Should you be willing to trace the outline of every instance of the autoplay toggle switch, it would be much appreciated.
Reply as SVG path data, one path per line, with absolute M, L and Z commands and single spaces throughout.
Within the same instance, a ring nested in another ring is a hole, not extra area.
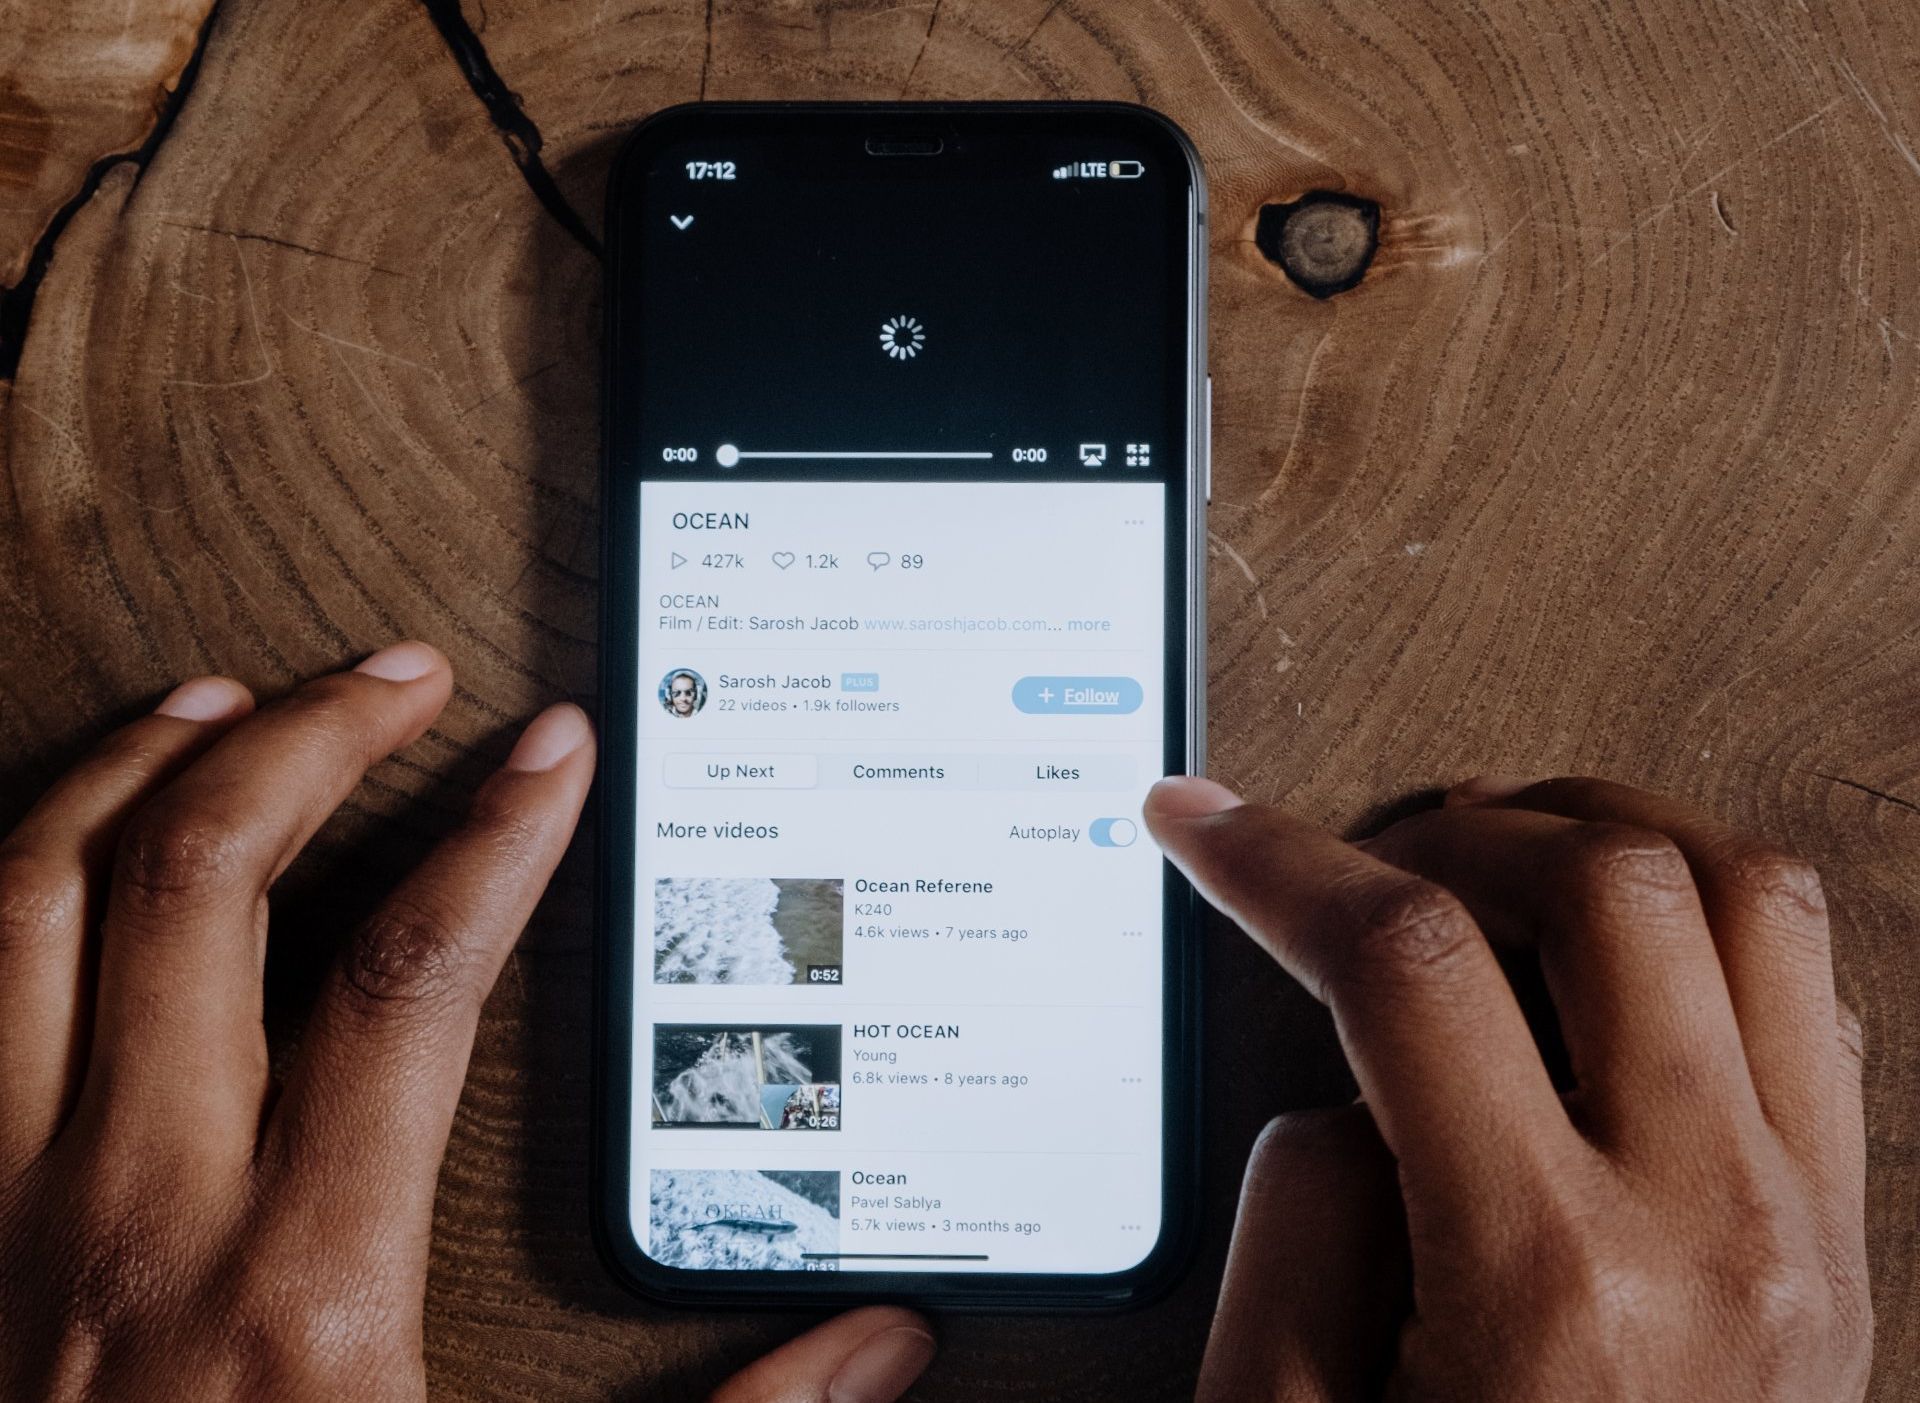
M 1120 848 L 1131 846 L 1137 837 L 1137 826 L 1132 819 L 1121 817 L 1104 817 L 1091 821 L 1088 830 L 1089 841 L 1098 846 Z

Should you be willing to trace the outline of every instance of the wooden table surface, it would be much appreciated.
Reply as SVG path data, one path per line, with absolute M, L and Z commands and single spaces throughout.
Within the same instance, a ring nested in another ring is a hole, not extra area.
M 0 818 L 7 818 L 91 736 L 194 671 L 227 670 L 269 694 L 403 634 L 436 640 L 456 661 L 458 694 L 435 731 L 376 775 L 286 882 L 273 969 L 275 1019 L 289 1026 L 326 943 L 448 820 L 538 704 L 594 689 L 599 192 L 620 133 L 653 109 L 692 98 L 1120 98 L 1160 107 L 1194 135 L 1211 176 L 1217 467 L 1211 534 L 1212 756 L 1219 777 L 1344 829 L 1423 789 L 1475 771 L 1602 773 L 1678 792 L 1816 860 L 1830 882 L 1840 987 L 1866 1027 L 1878 1401 L 1909 1397 L 1920 1368 L 1920 703 L 1920 12 L 1903 0 L 1477 0 L 1162 0 L 465 0 L 146 0 L 0 1 L 0 573 Z M 575 855 L 491 1002 L 442 1182 L 426 1336 L 437 1396 L 461 1399 L 688 1399 L 800 1320 L 679 1314 L 627 1302 L 600 1277 L 585 1231 L 589 937 L 587 865 Z M 1230 930 L 1210 934 L 1210 1166 L 1201 1261 L 1173 1298 L 1136 1317 L 1100 1320 L 953 1318 L 917 1401 L 1180 1399 L 1198 1362 L 1244 1150 L 1267 1115 L 1345 1093 L 1325 1020 Z M 1322 301 L 1303 295 L 1253 242 L 1260 209 L 1320 188 L 1380 203 L 1379 254 L 1359 286 Z

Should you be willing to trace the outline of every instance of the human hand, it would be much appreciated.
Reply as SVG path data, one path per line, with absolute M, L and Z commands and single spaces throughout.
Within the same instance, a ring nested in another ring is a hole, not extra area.
M 1199 1393 L 1206 1402 L 1347 1403 L 1351 1400 L 1684 1400 L 1688 1403 L 1860 1400 L 1866 1388 L 1872 1336 L 1864 1239 L 1864 1146 L 1859 1025 L 1835 999 L 1824 896 L 1812 869 L 1672 800 L 1599 780 L 1473 781 L 1450 792 L 1445 808 L 1416 815 L 1355 846 L 1201 779 L 1175 779 L 1155 787 L 1145 817 L 1167 855 L 1331 1010 L 1364 1104 L 1275 1121 L 1254 1148 Z M 1536 954 L 1571 1063 L 1573 1089 L 1558 1092 L 1495 951 Z
M 586 715 L 565 703 L 542 712 L 475 796 L 470 814 L 349 939 L 320 993 L 284 1086 L 273 1085 L 261 1019 L 269 887 L 374 763 L 421 736 L 452 690 L 446 658 L 422 643 L 400 643 L 257 712 L 240 683 L 207 677 L 185 684 L 63 776 L 0 846 L 0 1400 L 126 1400 L 420 1400 L 425 1394 L 421 1320 L 435 1185 L 484 998 L 568 843 L 594 771 L 594 742 Z M 923 1321 L 906 1311 L 857 1310 L 800 1337 L 721 1388 L 719 1403 L 891 1403 L 926 1365 L 933 1345 Z

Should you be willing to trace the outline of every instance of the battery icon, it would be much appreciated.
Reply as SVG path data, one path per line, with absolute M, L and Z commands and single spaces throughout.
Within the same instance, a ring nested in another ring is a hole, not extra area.
M 1123 179 L 1140 178 L 1144 173 L 1144 164 L 1137 160 L 1118 160 L 1107 163 L 1106 175 L 1110 178 Z

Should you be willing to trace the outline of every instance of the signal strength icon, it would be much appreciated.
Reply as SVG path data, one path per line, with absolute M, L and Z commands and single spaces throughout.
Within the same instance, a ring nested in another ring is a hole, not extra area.
M 1139 179 L 1145 172 L 1144 162 L 1129 159 L 1109 161 L 1082 161 L 1054 167 L 1051 176 L 1056 180 L 1077 179 Z

